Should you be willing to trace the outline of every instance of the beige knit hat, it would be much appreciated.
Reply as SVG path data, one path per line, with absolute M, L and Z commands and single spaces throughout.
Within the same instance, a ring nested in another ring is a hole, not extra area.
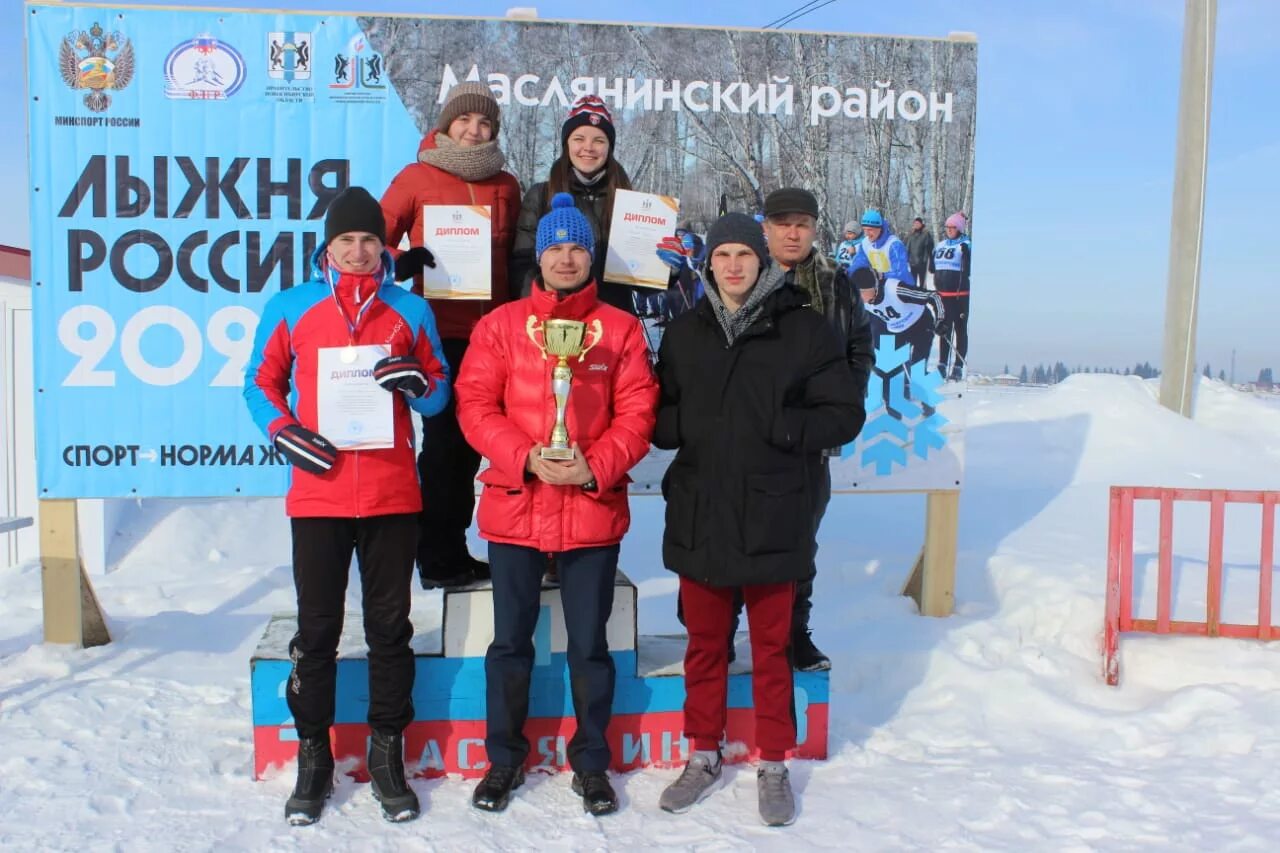
M 481 82 L 463 82 L 452 88 L 442 109 L 436 127 L 441 132 L 447 134 L 450 126 L 456 118 L 467 113 L 479 113 L 489 118 L 493 126 L 493 138 L 497 137 L 499 129 L 500 108 L 489 86 Z

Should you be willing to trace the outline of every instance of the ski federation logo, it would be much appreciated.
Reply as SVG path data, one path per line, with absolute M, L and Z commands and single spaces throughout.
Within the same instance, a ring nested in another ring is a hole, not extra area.
M 286 32 L 280 31 L 268 33 L 268 72 L 270 77 L 291 82 L 295 80 L 308 80 L 311 76 L 311 62 L 312 34 L 308 32 Z
M 234 47 L 207 34 L 202 34 L 176 46 L 165 59 L 165 97 L 178 100 L 225 100 L 240 90 L 246 78 L 246 67 L 243 57 Z
M 82 101 L 92 112 L 104 112 L 110 105 L 111 99 L 106 91 L 124 89 L 132 79 L 134 72 L 134 52 L 130 41 L 117 31 L 106 33 L 96 21 L 89 30 L 70 33 L 62 40 L 59 51 L 59 68 L 64 81 L 72 90 L 85 89 L 89 90 Z
M 377 102 L 385 100 L 387 87 L 384 78 L 384 62 L 381 54 L 373 50 L 363 33 L 350 38 L 345 50 L 336 54 L 333 60 L 333 81 L 328 86 L 333 100 L 346 103 Z

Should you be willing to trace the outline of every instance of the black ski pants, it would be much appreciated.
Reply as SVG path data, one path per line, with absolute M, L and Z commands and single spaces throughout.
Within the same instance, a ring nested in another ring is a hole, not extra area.
M 475 478 L 482 458 L 466 441 L 458 423 L 455 396 L 451 394 L 446 407 L 436 415 L 422 418 L 422 448 L 417 460 L 423 507 L 417 555 L 419 570 L 425 578 L 444 580 L 458 575 L 459 563 L 467 557 L 466 533 L 472 521 L 475 507 Z M 442 348 L 452 376 L 456 379 L 468 346 L 468 339 L 442 339 Z
M 335 717 L 336 652 L 342 631 L 347 585 L 353 551 L 357 558 L 361 582 L 364 632 L 368 650 L 368 724 L 376 733 L 399 734 L 414 717 L 411 695 L 415 664 L 410 642 L 414 632 L 409 618 L 414 554 L 418 536 L 418 518 L 415 513 L 355 518 L 291 518 L 294 578 L 298 610 L 298 629 L 289 646 L 293 667 L 285 695 L 300 738 L 326 737 Z

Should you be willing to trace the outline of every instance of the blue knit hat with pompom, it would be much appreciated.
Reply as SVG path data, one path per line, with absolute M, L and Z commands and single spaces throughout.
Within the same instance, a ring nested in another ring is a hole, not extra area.
M 566 192 L 556 193 L 552 200 L 551 210 L 540 219 L 537 230 L 536 243 L 536 256 L 539 260 L 546 247 L 559 243 L 572 243 L 583 247 L 594 257 L 595 238 L 591 225 L 577 208 L 572 195 Z

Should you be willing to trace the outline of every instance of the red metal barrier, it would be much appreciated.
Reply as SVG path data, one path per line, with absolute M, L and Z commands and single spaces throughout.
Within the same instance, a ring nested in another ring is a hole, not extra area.
M 1103 673 L 1107 683 L 1115 686 L 1119 680 L 1119 636 L 1122 631 L 1270 640 L 1278 638 L 1271 622 L 1275 511 L 1280 492 L 1113 486 L 1110 493 L 1110 514 Z M 1225 507 L 1230 503 L 1262 505 L 1258 615 L 1256 624 L 1237 624 L 1221 622 L 1223 557 L 1223 535 Z M 1172 535 L 1174 502 L 1207 502 L 1210 506 L 1206 619 L 1202 622 L 1171 619 L 1172 599 Z M 1135 500 L 1153 500 L 1159 503 L 1157 610 L 1156 619 L 1136 619 L 1132 617 L 1133 595 L 1133 510 Z

